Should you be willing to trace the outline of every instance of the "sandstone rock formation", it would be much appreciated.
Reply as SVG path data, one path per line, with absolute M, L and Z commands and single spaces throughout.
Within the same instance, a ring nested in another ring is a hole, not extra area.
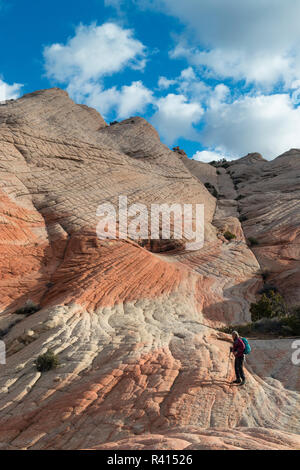
M 299 299 L 299 151 L 291 151 L 269 163 L 254 154 L 232 163 L 227 171 L 191 161 L 162 144 L 156 131 L 144 119 L 135 117 L 109 127 L 95 110 L 73 103 L 63 90 L 51 89 L 30 94 L 0 107 L 0 213 L 1 331 L 7 350 L 7 365 L 0 365 L 0 444 L 3 449 L 155 448 L 194 449 L 288 449 L 300 448 L 300 399 L 299 368 L 290 364 L 292 340 L 256 341 L 253 354 L 247 365 L 247 388 L 229 387 L 233 372 L 232 365 L 228 368 L 229 336 L 219 332 L 216 327 L 250 320 L 249 305 L 262 285 L 261 269 L 268 269 L 294 305 Z M 98 240 L 96 233 L 98 205 L 105 202 L 117 203 L 119 195 L 127 195 L 129 203 L 203 203 L 205 207 L 205 245 L 200 251 L 186 252 L 184 244 L 175 251 L 171 240 L 142 245 L 133 240 Z M 45 373 L 37 372 L 34 360 L 49 349 L 59 355 L 60 367 Z M 31 316 L 14 313 L 30 299 L 42 308 Z M 250 236 L 258 237 L 259 244 L 251 249 L 245 241 Z M 219 193 L 218 201 L 205 186 L 205 182 L 214 185 Z M 233 232 L 237 238 L 230 242 L 223 237 L 224 229 Z M 247 215 L 247 220 L 241 223 L 237 217 Z

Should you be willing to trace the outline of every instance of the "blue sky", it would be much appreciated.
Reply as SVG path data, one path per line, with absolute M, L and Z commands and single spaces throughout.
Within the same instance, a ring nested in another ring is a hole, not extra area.
M 179 145 L 192 157 L 205 161 L 223 157 L 233 159 L 255 151 L 262 153 L 265 158 L 271 159 L 291 148 L 300 147 L 300 110 L 299 106 L 300 86 L 300 2 L 295 0 L 171 0 L 53 0 L 45 9 L 45 3 L 38 0 L 0 0 L 0 100 L 13 99 L 34 90 L 56 86 L 66 89 L 74 100 L 97 108 L 107 121 L 121 120 L 134 115 L 144 116 L 156 127 L 164 143 L 170 146 Z

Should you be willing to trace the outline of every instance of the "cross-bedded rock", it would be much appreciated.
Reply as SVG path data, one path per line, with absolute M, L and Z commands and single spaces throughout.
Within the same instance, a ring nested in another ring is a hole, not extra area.
M 247 366 L 247 388 L 229 387 L 233 372 L 232 366 L 228 368 L 229 336 L 215 330 L 217 326 L 250 320 L 249 307 L 262 284 L 259 268 L 270 265 L 280 280 L 280 285 L 297 300 L 299 287 L 299 217 L 298 152 L 292 152 L 271 162 L 247 157 L 231 164 L 228 171 L 192 162 L 162 144 L 155 129 L 143 119 L 135 117 L 109 127 L 95 110 L 73 103 L 62 89 L 38 91 L 0 107 L 0 225 L 1 313 L 0 326 L 7 350 L 7 365 L 1 365 L 0 390 L 0 444 L 5 449 L 152 448 L 196 449 L 209 448 L 299 448 L 299 368 L 283 376 L 274 365 L 273 357 L 286 366 L 291 354 L 291 342 L 277 340 L 267 346 L 258 342 L 255 353 Z M 189 253 L 181 246 L 169 253 L 170 243 L 162 240 L 142 246 L 133 240 L 98 240 L 96 233 L 98 205 L 105 202 L 117 203 L 119 195 L 127 195 L 129 204 L 176 203 L 201 203 L 205 205 L 205 244 L 201 250 Z M 34 360 L 49 349 L 59 355 L 60 367 L 45 373 L 37 371 Z M 41 307 L 30 316 L 14 313 L 30 299 Z M 252 251 L 245 240 L 251 235 L 259 237 L 260 245 Z M 214 185 L 222 197 L 214 198 L 204 183 Z M 229 242 L 224 236 L 224 230 L 230 230 L 237 237 Z M 240 213 L 247 214 L 248 220 L 243 224 L 237 219 Z M 235 177 L 243 179 L 236 190 L 233 181 Z M 238 194 L 246 197 L 236 201 Z

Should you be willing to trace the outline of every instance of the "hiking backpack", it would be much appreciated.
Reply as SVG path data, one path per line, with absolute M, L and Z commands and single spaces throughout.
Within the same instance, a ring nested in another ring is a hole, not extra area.
M 247 339 L 245 338 L 241 338 L 241 339 L 243 342 L 245 346 L 244 354 L 246 354 L 244 355 L 250 354 L 251 350 L 251 347 Z

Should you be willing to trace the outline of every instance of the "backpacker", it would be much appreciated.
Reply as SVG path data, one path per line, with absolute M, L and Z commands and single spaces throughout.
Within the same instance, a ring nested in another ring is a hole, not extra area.
M 244 353 L 245 355 L 250 354 L 251 350 L 251 347 L 247 339 L 246 338 L 242 338 L 240 339 L 244 342 L 245 348 Z

